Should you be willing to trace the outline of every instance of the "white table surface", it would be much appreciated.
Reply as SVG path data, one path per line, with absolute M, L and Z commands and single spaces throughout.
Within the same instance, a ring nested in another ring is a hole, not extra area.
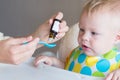
M 32 61 L 33 63 L 33 58 L 28 61 L 22 64 L 18 65 L 4 64 L 0 64 L 0 80 L 103 80 L 103 78 L 93 77 L 86 76 L 75 73 L 61 69 L 49 66 L 44 64 L 40 64 L 38 68 L 37 66 L 37 68 L 33 66 Z

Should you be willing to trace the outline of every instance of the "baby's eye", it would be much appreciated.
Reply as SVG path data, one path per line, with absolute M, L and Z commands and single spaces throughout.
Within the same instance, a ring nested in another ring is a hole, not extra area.
M 80 28 L 80 32 L 84 32 L 84 29 Z
M 97 35 L 99 33 L 93 32 L 90 33 L 93 35 Z

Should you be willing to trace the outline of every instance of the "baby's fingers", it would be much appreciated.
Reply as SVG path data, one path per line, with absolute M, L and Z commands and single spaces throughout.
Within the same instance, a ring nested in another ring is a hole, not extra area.
M 40 64 L 38 63 L 47 63 L 48 61 L 46 60 L 48 60 L 46 56 L 40 56 L 36 58 L 34 62 L 34 66 L 36 67 Z
M 115 71 L 112 72 L 108 74 L 108 76 L 104 79 L 107 80 L 120 80 L 120 77 L 119 72 L 120 70 L 115 70 Z
M 110 75 L 109 73 L 105 79 L 106 80 L 111 80 L 113 76 L 113 73 L 110 73 Z

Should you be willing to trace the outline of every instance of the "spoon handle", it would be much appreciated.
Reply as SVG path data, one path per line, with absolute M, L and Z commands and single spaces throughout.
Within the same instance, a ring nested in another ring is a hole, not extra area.
M 38 44 L 41 44 L 45 46 L 45 47 L 52 48 L 56 46 L 56 44 L 54 43 L 49 44 L 43 41 L 39 41 Z M 29 43 L 30 42 L 25 42 L 23 43 L 24 45 Z

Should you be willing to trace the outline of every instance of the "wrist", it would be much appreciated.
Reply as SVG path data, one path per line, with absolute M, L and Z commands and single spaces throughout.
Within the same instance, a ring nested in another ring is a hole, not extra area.
M 63 62 L 57 58 L 56 57 L 52 57 L 53 66 L 60 68 L 64 68 L 64 62 Z

